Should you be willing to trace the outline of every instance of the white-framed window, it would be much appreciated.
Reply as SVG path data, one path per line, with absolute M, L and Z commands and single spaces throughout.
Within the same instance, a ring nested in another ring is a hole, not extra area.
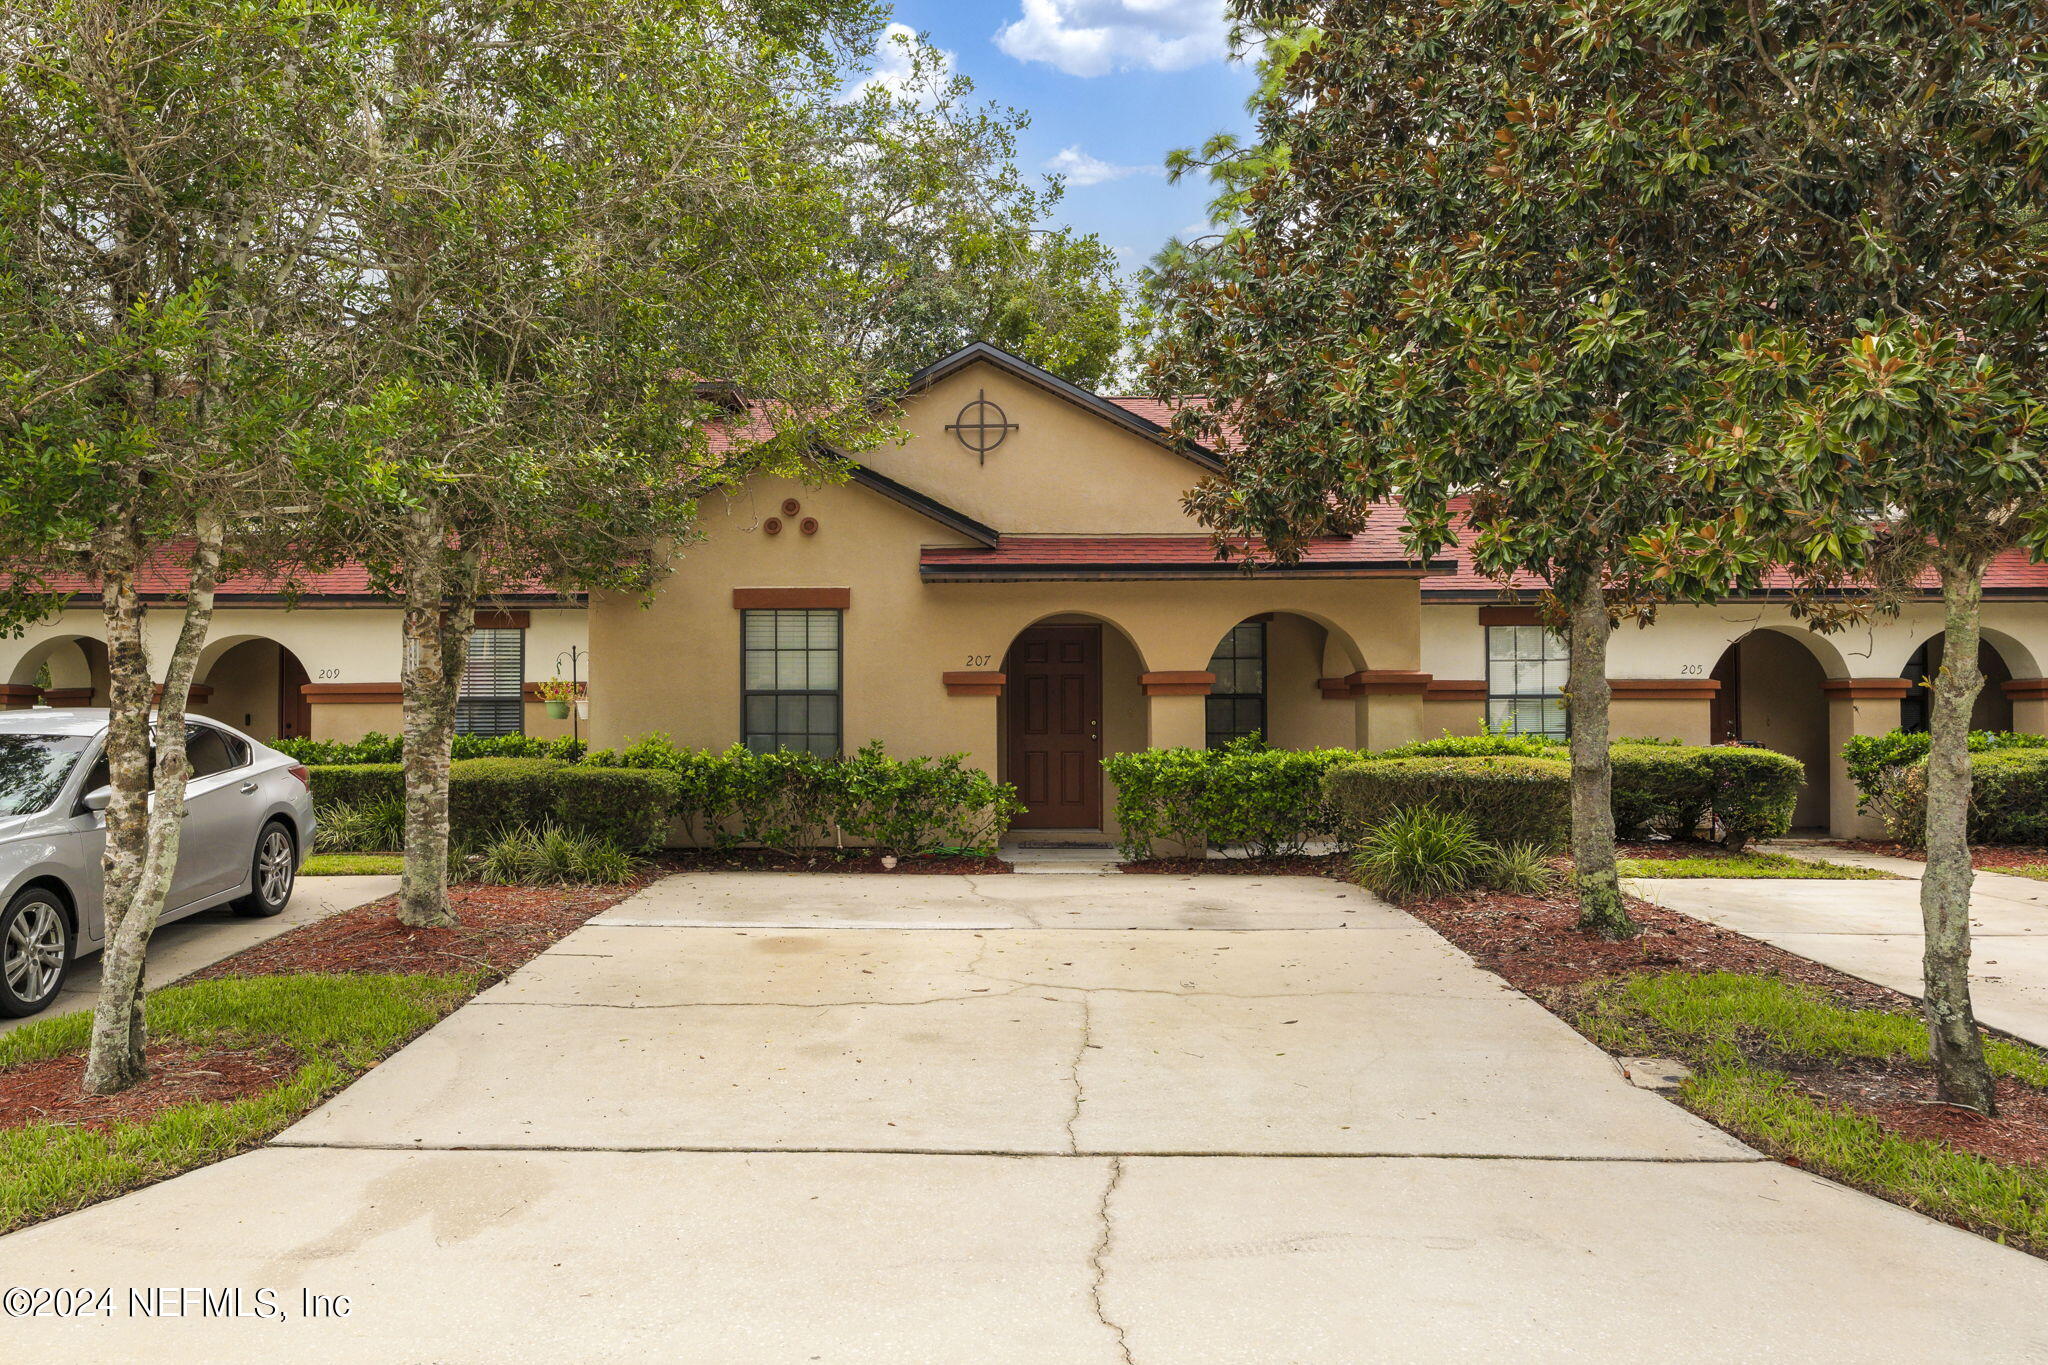
M 488 627 L 473 629 L 457 694 L 455 724 L 458 732 L 483 735 L 517 734 L 523 732 L 525 630 L 518 628 Z
M 1568 644 L 1542 625 L 1487 625 L 1487 726 L 1495 732 L 1537 734 L 1563 738 L 1567 733 L 1567 709 L 1562 693 L 1568 681 Z
M 758 753 L 791 748 L 829 757 L 841 753 L 841 697 L 842 611 L 832 608 L 778 608 L 742 610 L 742 726 L 745 745 Z

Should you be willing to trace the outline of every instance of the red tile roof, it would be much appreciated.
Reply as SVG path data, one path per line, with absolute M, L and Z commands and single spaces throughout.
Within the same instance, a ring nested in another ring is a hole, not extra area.
M 278 597 L 284 592 L 288 579 L 301 596 L 334 599 L 376 599 L 366 567 L 349 561 L 329 569 L 286 576 L 233 575 L 221 580 L 216 596 L 225 599 Z M 188 584 L 190 540 L 168 542 L 152 551 L 138 576 L 140 589 L 146 597 L 182 594 Z M 81 571 L 47 575 L 43 584 L 53 593 L 97 595 L 101 587 L 98 576 Z M 561 597 L 536 580 L 509 588 L 496 596 L 531 601 Z

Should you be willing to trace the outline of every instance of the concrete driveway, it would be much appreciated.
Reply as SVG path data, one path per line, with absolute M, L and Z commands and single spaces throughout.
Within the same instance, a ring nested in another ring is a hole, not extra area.
M 146 981 L 151 989 L 166 985 L 245 949 L 299 926 L 396 893 L 400 879 L 394 876 L 299 877 L 287 906 L 279 915 L 265 919 L 241 917 L 225 906 L 159 926 L 149 945 Z M 94 1007 L 99 990 L 100 957 L 96 954 L 74 964 L 56 1000 L 45 1011 L 28 1019 L 0 1019 L 0 1033 L 37 1019 Z
M 207 1286 L 274 1290 L 293 1322 L 217 1319 L 10 1322 L 9 1342 L 25 1358 L 196 1355 L 224 1358 L 785 1362 L 1338 1362 L 1427 1359 L 1892 1358 L 1924 1353 L 2013 1362 L 2048 1356 L 2048 1265 L 1761 1158 L 1662 1099 L 1628 1085 L 1610 1060 L 1410 918 L 1328 880 L 1054 875 L 976 878 L 676 876 L 603 914 L 260 1151 L 0 1241 L 0 1284 Z M 348 1316 L 301 1318 L 306 1293 L 348 1297 Z
M 1892 871 L 1903 877 L 1895 881 L 1825 880 L 1636 879 L 1630 890 L 1653 902 L 1710 921 L 1917 998 L 1921 995 L 1924 936 L 1919 902 L 1921 865 L 1910 860 L 1802 847 L 1785 851 Z M 2048 881 L 1979 871 L 1972 890 L 1972 999 L 1980 1022 L 2048 1047 Z

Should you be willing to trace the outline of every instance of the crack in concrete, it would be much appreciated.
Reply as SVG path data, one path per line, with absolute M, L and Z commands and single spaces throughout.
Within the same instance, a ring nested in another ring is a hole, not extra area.
M 1113 1243 L 1114 1231 L 1110 1213 L 1111 1202 L 1123 1178 L 1123 1163 L 1121 1158 L 1111 1158 L 1109 1176 L 1096 1209 L 1099 1232 L 1089 1258 L 1091 1272 L 1090 1297 L 1093 1312 L 1099 1322 L 1113 1334 L 1125 1365 L 1135 1365 L 1126 1328 L 1108 1316 L 1104 1301 L 1104 1289 L 1107 1275 L 1106 1260 Z
M 1079 1147 L 1076 1128 L 1081 1116 L 1086 1094 L 1080 1073 L 1086 1052 L 1092 1045 L 1092 1004 L 1084 993 L 1078 1003 L 1082 1010 L 1079 1040 L 1069 1066 L 1069 1078 L 1073 1093 L 1071 1110 L 1064 1125 L 1070 1150 L 1078 1151 Z

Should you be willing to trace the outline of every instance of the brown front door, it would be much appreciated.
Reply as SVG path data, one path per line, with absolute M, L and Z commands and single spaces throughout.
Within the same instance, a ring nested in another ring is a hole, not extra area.
M 1018 828 L 1095 829 L 1101 826 L 1101 635 L 1099 625 L 1033 627 L 1018 636 L 1007 659 L 1008 771 L 1026 809 L 1016 822 Z
M 277 738 L 301 738 L 310 735 L 311 703 L 302 690 L 309 680 L 302 665 L 290 651 L 280 648 L 278 664 L 279 692 Z

